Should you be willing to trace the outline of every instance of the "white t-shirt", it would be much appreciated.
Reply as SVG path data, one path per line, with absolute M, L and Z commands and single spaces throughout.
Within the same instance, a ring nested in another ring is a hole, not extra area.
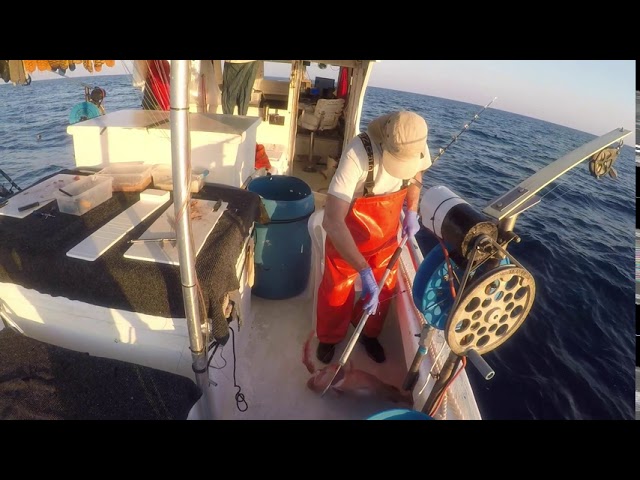
M 346 147 L 328 189 L 328 193 L 350 203 L 355 199 L 364 196 L 364 186 L 368 171 L 368 157 L 362 141 L 357 135 Z M 373 177 L 374 181 L 373 194 L 378 195 L 396 192 L 402 187 L 403 181 L 388 174 L 385 169 L 381 167 L 381 160 L 382 151 L 379 145 L 372 143 L 374 163 Z M 426 170 L 430 165 L 430 160 L 427 156 L 423 161 L 420 171 Z

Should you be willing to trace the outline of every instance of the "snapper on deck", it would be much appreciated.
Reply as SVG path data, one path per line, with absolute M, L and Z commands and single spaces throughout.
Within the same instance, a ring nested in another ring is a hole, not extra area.
M 411 392 L 403 392 L 395 386 L 385 383 L 373 374 L 355 368 L 350 360 L 339 373 L 330 389 L 336 393 L 362 397 L 375 397 L 406 406 L 413 406 L 413 400 Z M 331 364 L 321 369 L 317 369 L 311 359 L 311 342 L 316 332 L 312 331 L 305 343 L 303 349 L 302 361 L 311 375 L 307 383 L 308 388 L 317 393 L 323 392 L 327 385 L 331 381 L 338 366 L 337 364 Z

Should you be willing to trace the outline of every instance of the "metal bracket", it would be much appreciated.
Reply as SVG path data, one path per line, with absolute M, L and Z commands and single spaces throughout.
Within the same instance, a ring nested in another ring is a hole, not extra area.
M 513 216 L 516 209 L 542 189 L 580 163 L 603 149 L 629 135 L 631 131 L 620 128 L 612 131 L 587 143 L 563 156 L 535 173 L 505 194 L 490 202 L 482 212 L 491 217 L 500 220 Z
M 490 206 L 493 208 L 500 212 L 501 212 L 507 209 L 518 200 L 529 192 L 526 188 L 515 188 L 496 200 L 495 203 Z

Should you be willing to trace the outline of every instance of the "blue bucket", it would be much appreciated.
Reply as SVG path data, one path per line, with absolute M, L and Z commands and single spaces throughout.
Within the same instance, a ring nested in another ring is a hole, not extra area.
M 367 420 L 434 420 L 430 416 L 418 411 L 407 409 L 393 409 L 391 410 L 383 411 L 368 418 Z
M 259 297 L 269 299 L 284 299 L 296 296 L 305 290 L 309 278 L 311 262 L 311 240 L 308 230 L 308 220 L 315 209 L 315 203 L 312 191 L 308 184 L 296 177 L 280 175 L 272 175 L 255 179 L 248 185 L 248 190 L 256 193 L 261 196 L 262 202 L 271 220 L 267 225 L 257 224 L 255 230 L 256 237 L 255 254 L 255 281 L 251 292 Z

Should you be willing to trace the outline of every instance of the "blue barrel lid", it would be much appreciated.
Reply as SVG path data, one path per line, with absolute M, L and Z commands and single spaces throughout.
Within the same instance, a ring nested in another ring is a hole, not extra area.
M 433 420 L 433 418 L 428 415 L 421 412 L 415 410 L 405 409 L 393 409 L 378 413 L 368 418 L 367 420 Z
M 270 176 L 259 177 L 251 181 L 247 188 L 249 190 L 260 195 L 263 204 L 272 221 L 284 221 L 307 218 L 315 209 L 315 200 L 310 186 L 305 182 L 299 178 L 291 176 L 281 175 L 268 175 Z

